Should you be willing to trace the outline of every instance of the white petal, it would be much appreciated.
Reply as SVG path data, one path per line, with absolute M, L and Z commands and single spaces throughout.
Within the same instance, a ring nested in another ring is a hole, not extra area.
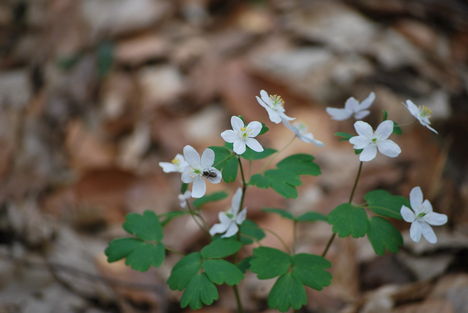
M 380 139 L 387 139 L 392 134 L 394 126 L 394 122 L 390 120 L 387 120 L 380 123 L 375 132 L 375 136 L 379 138 Z
M 373 137 L 374 133 L 372 127 L 367 123 L 362 121 L 358 121 L 354 123 L 354 127 L 358 135 L 368 138 L 369 138 Z
M 200 198 L 205 195 L 206 191 L 206 184 L 204 180 L 199 176 L 196 176 L 193 181 L 192 190 L 192 197 L 195 198 Z
M 221 138 L 222 136 L 223 140 L 229 143 L 233 143 L 236 139 L 237 137 L 234 131 L 232 130 L 226 130 L 221 133 Z
M 241 225 L 244 221 L 246 217 L 247 211 L 247 209 L 245 208 L 237 215 L 236 219 L 236 223 L 239 225 Z
M 420 223 L 416 221 L 412 223 L 410 229 L 410 238 L 415 242 L 419 242 L 421 238 L 422 231 L 421 227 L 421 223 Z
M 431 212 L 424 216 L 424 221 L 431 225 L 437 226 L 444 225 L 447 221 L 447 215 L 434 212 Z
M 354 118 L 357 120 L 359 120 L 365 117 L 370 114 L 370 111 L 368 110 L 364 110 L 362 111 L 358 111 L 358 112 L 354 114 Z
M 182 182 L 186 183 L 190 183 L 194 181 L 193 180 L 192 172 L 191 168 L 186 168 L 182 173 L 181 178 Z
M 428 199 L 424 200 L 422 204 L 422 208 L 423 212 L 427 214 L 431 212 L 433 212 L 433 208 L 431 203 L 427 200 Z
M 369 161 L 373 160 L 376 156 L 377 152 L 377 149 L 375 145 L 367 145 L 360 154 L 359 157 L 360 161 L 366 162 Z
M 237 139 L 239 140 L 234 141 L 233 149 L 235 153 L 239 155 L 243 154 L 246 150 L 246 145 L 244 141 Z
M 231 223 L 225 234 L 220 237 L 225 238 L 230 237 L 234 235 L 238 232 L 238 227 L 235 223 Z
M 435 133 L 438 134 L 438 131 L 433 128 L 428 124 L 425 124 L 427 125 L 423 125 Z
M 173 164 L 169 162 L 159 162 L 159 166 L 162 168 L 163 172 L 168 173 L 174 172 L 178 172 L 178 168 Z
M 268 113 L 270 121 L 277 124 L 281 123 L 282 120 L 280 115 L 275 111 L 269 107 L 266 107 L 266 109 Z
M 412 115 L 416 117 L 419 116 L 419 110 L 417 106 L 410 100 L 406 100 L 405 104 L 407 108 Z
M 415 212 L 417 214 L 419 214 L 420 213 L 423 201 L 423 194 L 421 189 L 419 186 L 415 186 L 417 187 L 412 188 L 409 195 L 411 207 Z
M 375 99 L 375 93 L 373 92 L 371 92 L 366 99 L 363 100 L 358 106 L 359 110 L 365 110 L 369 108 L 373 103 Z
M 246 142 L 246 145 L 253 150 L 257 152 L 262 152 L 264 150 L 260 143 L 255 139 L 251 138 L 248 138 Z
M 261 90 L 260 93 L 261 98 L 267 105 L 271 103 L 270 102 L 271 100 L 269 95 L 265 90 Z
M 233 214 L 237 214 L 238 211 L 239 213 L 241 199 L 242 197 L 242 189 L 240 188 L 238 188 L 232 199 L 231 204 L 231 211 Z
M 220 223 L 212 226 L 209 231 L 210 235 L 212 236 L 218 233 L 222 233 L 226 231 L 228 226 Z
M 405 221 L 410 223 L 414 222 L 414 221 L 416 217 L 413 211 L 407 207 L 403 205 L 400 210 L 400 213 L 402 217 Z
M 354 149 L 362 149 L 368 145 L 369 145 L 370 141 L 368 138 L 361 136 L 354 136 L 349 139 L 349 142 L 354 145 Z
M 215 158 L 215 154 L 214 151 L 208 148 L 204 150 L 204 151 L 201 158 L 201 167 L 204 168 L 208 168 L 212 166 L 214 162 Z
M 330 115 L 333 120 L 339 120 L 339 121 L 348 119 L 352 115 L 352 111 L 351 110 L 335 108 L 327 107 L 326 110 L 326 112 Z
M 260 132 L 262 128 L 262 124 L 260 122 L 256 121 L 251 121 L 247 126 L 248 131 L 249 129 L 249 137 L 256 137 Z
M 231 218 L 229 218 L 225 212 L 219 212 L 218 217 L 221 223 L 225 225 L 227 229 L 231 222 L 232 222 Z
M 265 101 L 260 98 L 257 96 L 256 95 L 256 99 L 259 104 L 266 109 L 269 107 L 267 103 L 265 103 Z
M 379 152 L 387 156 L 392 158 L 396 157 L 401 153 L 401 149 L 400 148 L 396 143 L 391 140 L 388 140 L 388 139 L 377 143 L 377 145 Z
M 200 157 L 198 153 L 192 146 L 188 145 L 186 145 L 183 149 L 184 158 L 189 164 L 191 166 L 194 168 L 196 168 L 200 167 Z
M 430 225 L 424 222 L 420 222 L 419 224 L 420 224 L 422 234 L 426 240 L 430 243 L 434 244 L 437 242 L 437 238 L 433 230 Z
M 244 123 L 241 118 L 240 118 L 237 116 L 232 116 L 231 119 L 231 125 L 234 131 L 238 131 L 242 128 L 244 127 Z
M 351 97 L 346 100 L 344 108 L 352 112 L 356 111 L 358 108 L 359 102 L 353 97 Z
M 215 177 L 206 177 L 207 180 L 211 183 L 216 184 L 221 182 L 222 176 L 221 172 L 217 169 L 213 167 L 212 167 L 205 169 L 216 174 Z
M 283 121 L 287 120 L 285 121 L 291 121 L 296 119 L 297 118 L 290 117 L 283 112 L 282 112 L 280 113 L 279 113 L 281 120 Z

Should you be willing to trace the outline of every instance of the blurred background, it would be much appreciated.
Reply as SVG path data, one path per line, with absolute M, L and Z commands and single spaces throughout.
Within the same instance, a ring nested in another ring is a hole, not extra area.
M 435 229 L 440 241 L 435 245 L 410 242 L 407 223 L 396 224 L 404 233 L 405 245 L 399 254 L 376 257 L 367 239 L 336 239 L 328 255 L 333 264 L 333 284 L 320 293 L 309 291 L 309 304 L 299 312 L 468 313 L 468 167 L 468 3 L 462 0 L 385 0 L 327 1 L 275 0 L 267 1 L 209 0 L 1 0 L 0 13 L 0 313 L 191 312 L 179 308 L 177 292 L 170 291 L 164 283 L 179 256 L 170 253 L 163 267 L 143 273 L 133 271 L 120 262 L 108 264 L 103 252 L 109 240 L 126 235 L 120 227 L 126 213 L 153 210 L 159 214 L 178 209 L 179 174 L 163 174 L 157 162 L 170 160 L 188 143 L 200 151 L 210 145 L 223 145 L 220 133 L 229 128 L 230 115 L 243 115 L 246 119 L 264 121 L 272 130 L 260 138 L 262 145 L 279 149 L 291 140 L 292 134 L 285 126 L 270 124 L 266 111 L 254 101 L 261 88 L 285 98 L 287 114 L 307 123 L 311 132 L 326 144 L 322 149 L 296 140 L 282 156 L 299 152 L 312 153 L 322 169 L 322 176 L 304 178 L 297 200 L 285 200 L 272 191 L 252 188 L 246 199 L 250 217 L 262 226 L 274 230 L 289 244 L 293 239 L 291 222 L 259 211 L 264 207 L 288 208 L 297 214 L 312 210 L 325 214 L 347 199 L 359 163 L 348 142 L 340 142 L 333 134 L 338 131 L 353 132 L 352 121 L 333 122 L 325 111 L 326 106 L 341 107 L 350 95 L 362 101 L 373 90 L 377 97 L 367 122 L 377 124 L 385 111 L 403 127 L 404 135 L 393 138 L 404 151 L 396 160 L 381 156 L 365 165 L 355 201 L 360 202 L 364 193 L 378 187 L 406 197 L 413 186 L 420 185 L 436 211 L 449 215 L 449 224 Z M 191 219 L 183 217 L 167 225 L 164 242 L 176 250 L 190 252 L 200 248 L 209 240 Z M 240 293 L 249 312 L 270 313 L 265 300 L 273 281 L 260 281 L 248 274 Z M 298 250 L 320 254 L 332 231 L 326 223 L 311 223 L 300 228 Z M 441 134 L 435 135 L 415 121 L 401 103 L 408 98 L 433 110 L 432 124 Z M 232 289 L 221 287 L 219 301 L 212 307 L 198 312 L 235 313 Z M 215 223 L 217 212 L 229 208 L 230 197 L 203 210 L 208 222 Z M 236 185 L 209 185 L 208 192 L 236 189 Z M 281 243 L 268 235 L 264 243 L 281 249 Z M 262 166 L 261 160 L 249 170 L 252 174 Z

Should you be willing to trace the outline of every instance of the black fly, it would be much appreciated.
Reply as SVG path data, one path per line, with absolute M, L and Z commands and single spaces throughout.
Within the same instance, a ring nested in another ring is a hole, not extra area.
M 209 170 L 204 170 L 203 172 L 203 176 L 209 178 L 215 178 L 217 177 L 217 173 L 215 171 Z

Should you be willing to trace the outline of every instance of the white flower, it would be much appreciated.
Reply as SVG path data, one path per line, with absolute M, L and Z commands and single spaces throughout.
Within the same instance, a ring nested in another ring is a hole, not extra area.
M 349 142 L 354 145 L 354 149 L 363 149 L 359 157 L 360 161 L 364 161 L 364 162 L 373 160 L 376 156 L 378 150 L 380 153 L 392 158 L 396 157 L 401 153 L 401 149 L 393 140 L 386 139 L 392 134 L 394 125 L 393 121 L 387 120 L 381 123 L 374 132 L 371 126 L 367 123 L 362 121 L 358 121 L 354 123 L 354 127 L 358 135 L 349 139 Z
M 264 150 L 260 143 L 252 137 L 256 137 L 260 132 L 262 128 L 262 124 L 257 121 L 250 122 L 247 126 L 244 126 L 244 122 L 240 118 L 236 116 L 231 116 L 231 125 L 233 130 L 226 130 L 221 133 L 221 137 L 228 143 L 233 143 L 233 149 L 235 153 L 239 155 L 244 153 L 246 150 L 246 146 L 257 152 L 261 152 Z
M 423 194 L 420 187 L 416 186 L 410 191 L 410 199 L 411 209 L 403 205 L 401 208 L 400 213 L 405 221 L 411 223 L 410 232 L 410 236 L 413 241 L 418 242 L 421 238 L 421 234 L 429 242 L 433 244 L 437 242 L 437 238 L 430 225 L 437 226 L 445 224 L 447 221 L 447 215 L 433 212 L 432 204 L 427 200 L 423 200 Z
M 375 99 L 375 93 L 371 92 L 367 98 L 360 102 L 353 97 L 348 98 L 343 109 L 327 107 L 326 110 L 329 115 L 331 115 L 332 119 L 337 120 L 345 120 L 349 118 L 353 115 L 356 120 L 360 120 L 369 114 L 370 112 L 368 109 L 373 103 Z
M 221 180 L 221 172 L 213 166 L 215 155 L 212 149 L 205 149 L 201 157 L 201 158 L 196 150 L 190 145 L 186 145 L 183 150 L 185 160 L 188 162 L 188 166 L 184 170 L 181 178 L 184 183 L 193 183 L 191 196 L 195 198 L 201 198 L 206 192 L 206 185 L 203 179 L 204 177 L 212 183 L 219 183 Z
M 292 124 L 291 125 L 288 121 L 284 121 L 283 124 L 288 128 L 295 134 L 297 138 L 304 142 L 308 143 L 312 143 L 318 146 L 322 146 L 325 144 L 324 143 L 314 138 L 313 134 L 309 132 L 308 134 L 307 130 L 307 126 L 303 123 L 299 122 Z
M 178 172 L 182 173 L 185 167 L 188 165 L 184 158 L 181 154 L 177 154 L 171 161 L 172 162 L 159 162 L 159 167 L 160 165 L 165 173 Z
M 178 195 L 178 198 L 180 207 L 184 209 L 187 208 L 187 200 L 191 198 L 191 192 L 187 190 L 185 193 L 181 194 Z
M 277 95 L 270 95 L 264 90 L 260 90 L 260 99 L 257 95 L 256 98 L 258 103 L 268 111 L 269 118 L 272 122 L 277 124 L 283 121 L 294 120 L 295 118 L 290 117 L 285 114 L 284 103 L 283 99 Z
M 432 112 L 428 107 L 424 106 L 419 106 L 419 107 L 410 100 L 406 100 L 405 106 L 409 111 L 420 123 L 422 125 L 426 127 L 435 133 L 438 134 L 438 133 L 435 129 L 430 126 L 430 122 L 429 118 L 431 117 Z
M 236 234 L 239 229 L 238 225 L 241 225 L 244 221 L 246 217 L 247 212 L 247 208 L 244 208 L 241 212 L 240 209 L 242 195 L 242 191 L 240 187 L 236 192 L 232 199 L 231 208 L 226 212 L 220 212 L 218 216 L 220 221 L 220 223 L 213 225 L 209 231 L 212 236 L 218 233 L 224 233 L 221 237 L 223 238 L 230 237 Z

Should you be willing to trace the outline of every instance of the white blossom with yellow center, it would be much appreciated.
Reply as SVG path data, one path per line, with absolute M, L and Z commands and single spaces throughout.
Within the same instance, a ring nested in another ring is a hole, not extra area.
M 183 156 L 181 154 L 177 154 L 171 161 L 172 162 L 159 162 L 159 164 L 165 173 L 169 173 L 176 172 L 182 173 L 184 169 L 188 164 L 185 160 Z
M 283 99 L 277 95 L 270 95 L 264 90 L 260 90 L 260 97 L 256 96 L 257 101 L 260 105 L 266 109 L 270 120 L 274 123 L 278 124 L 285 121 L 288 121 L 296 119 L 290 117 L 285 114 L 284 103 Z
M 264 150 L 260 143 L 254 138 L 259 134 L 262 128 L 262 124 L 257 121 L 250 122 L 247 126 L 245 126 L 243 120 L 236 116 L 231 116 L 231 122 L 232 130 L 226 130 L 221 133 L 221 137 L 228 143 L 233 143 L 233 149 L 235 153 L 239 155 L 244 153 L 246 150 L 246 146 L 257 152 L 261 152 Z
M 435 129 L 430 126 L 430 120 L 429 120 L 432 114 L 432 112 L 428 107 L 424 106 L 418 106 L 415 104 L 410 100 L 406 100 L 405 105 L 408 110 L 420 123 L 422 125 L 429 129 L 435 133 L 438 134 L 438 133 Z

